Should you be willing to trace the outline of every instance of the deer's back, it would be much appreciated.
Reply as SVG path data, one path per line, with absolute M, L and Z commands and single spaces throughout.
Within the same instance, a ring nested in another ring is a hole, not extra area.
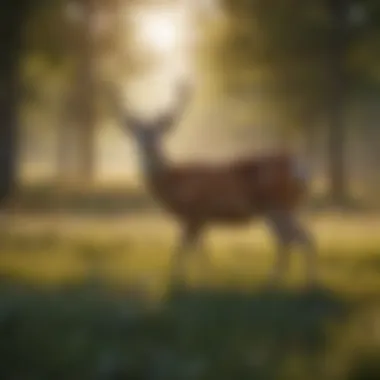
M 174 167 L 169 169 L 155 178 L 151 185 L 154 195 L 164 206 L 169 211 L 184 219 L 215 220 L 229 222 L 242 222 L 266 212 L 272 208 L 291 208 L 297 205 L 304 191 L 299 178 L 294 177 L 291 157 L 278 155 L 274 156 L 239 161 L 228 165 L 210 166 L 202 165 L 182 167 Z

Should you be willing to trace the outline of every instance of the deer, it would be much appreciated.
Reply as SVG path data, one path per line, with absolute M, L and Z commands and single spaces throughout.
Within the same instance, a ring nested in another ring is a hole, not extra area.
M 211 164 L 173 164 L 165 154 L 162 143 L 164 136 L 178 124 L 190 100 L 193 90 L 191 84 L 182 81 L 177 88 L 177 96 L 175 104 L 168 110 L 160 114 L 152 120 L 146 120 L 133 114 L 128 106 L 118 107 L 118 113 L 123 129 L 133 138 L 143 164 L 142 169 L 146 187 L 167 213 L 171 215 L 179 222 L 182 231 L 178 246 L 173 254 L 172 275 L 176 278 L 182 274 L 184 260 L 188 253 L 200 246 L 202 234 L 206 226 L 213 224 L 248 224 L 252 219 L 264 218 L 277 241 L 276 257 L 268 283 L 273 285 L 278 283 L 287 268 L 292 245 L 297 243 L 304 249 L 307 279 L 313 285 L 317 279 L 315 269 L 316 251 L 314 241 L 310 233 L 297 218 L 299 207 L 307 193 L 307 175 L 300 160 L 292 154 L 285 152 L 250 157 L 227 163 Z

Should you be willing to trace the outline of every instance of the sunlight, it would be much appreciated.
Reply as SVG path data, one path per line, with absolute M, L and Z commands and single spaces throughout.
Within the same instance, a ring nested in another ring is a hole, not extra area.
M 180 78 L 186 78 L 193 83 L 197 81 L 198 73 L 197 50 L 204 38 L 202 26 L 206 19 L 210 19 L 218 15 L 218 0 L 177 0 L 170 3 L 161 4 L 155 3 L 146 4 L 140 3 L 133 6 L 130 11 L 125 13 L 125 37 L 126 65 L 135 68 L 135 74 L 127 79 L 123 90 L 126 98 L 134 98 L 136 105 L 141 103 L 142 112 L 155 112 L 159 109 L 163 109 L 169 105 L 175 96 L 174 89 Z
M 137 28 L 137 39 L 139 43 L 143 45 L 142 48 L 160 54 L 171 54 L 178 46 L 182 42 L 183 34 L 183 28 L 180 24 L 178 14 L 175 10 L 155 9 L 156 10 L 142 12 L 135 15 L 135 20 Z
M 193 61 L 193 33 L 192 14 L 181 2 L 176 4 L 166 5 L 136 5 L 131 13 L 127 15 L 127 23 L 131 28 L 131 42 L 129 48 L 128 64 L 135 62 L 138 74 L 129 78 L 125 87 L 126 97 L 132 98 L 144 108 L 144 112 L 155 112 L 159 109 L 167 107 L 173 96 L 173 87 L 180 77 L 192 77 L 195 69 Z M 140 63 L 147 63 L 143 69 Z

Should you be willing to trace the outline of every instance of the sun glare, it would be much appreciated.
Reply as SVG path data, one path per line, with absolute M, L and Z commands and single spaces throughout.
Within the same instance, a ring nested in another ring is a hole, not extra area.
M 156 10 L 153 12 L 147 12 L 143 14 L 136 20 L 138 24 L 139 33 L 138 37 L 139 43 L 143 44 L 145 48 L 152 50 L 158 53 L 169 53 L 176 49 L 179 41 L 179 34 L 181 29 L 177 21 L 178 17 L 173 12 L 162 10 Z
M 186 78 L 190 81 L 194 81 L 197 75 L 196 54 L 196 48 L 199 41 L 199 31 L 197 27 L 197 10 L 192 0 L 177 0 L 176 4 L 151 4 L 147 5 L 140 4 L 133 7 L 133 11 L 126 12 L 126 25 L 128 25 L 129 36 L 126 40 L 128 44 L 125 49 L 130 53 L 128 60 L 129 65 L 135 60 L 138 74 L 128 80 L 125 91 L 132 93 L 137 103 L 143 104 L 147 112 L 166 107 L 172 100 L 173 88 L 180 78 Z M 140 62 L 147 63 L 141 70 Z

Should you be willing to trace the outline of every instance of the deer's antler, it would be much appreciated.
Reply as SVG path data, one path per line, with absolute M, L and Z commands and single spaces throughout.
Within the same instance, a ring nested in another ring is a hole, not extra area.
M 193 91 L 193 85 L 188 81 L 181 81 L 177 89 L 177 100 L 175 106 L 170 110 L 165 113 L 158 118 L 157 123 L 157 127 L 164 131 L 171 129 L 178 122 L 182 115 L 189 101 Z
M 108 91 L 107 91 L 111 106 L 113 114 L 115 114 L 117 121 L 121 123 L 123 127 L 125 127 L 130 130 L 134 130 L 139 127 L 140 121 L 131 111 L 128 105 L 125 105 L 122 100 L 121 91 L 113 86 L 112 87 L 108 87 Z

